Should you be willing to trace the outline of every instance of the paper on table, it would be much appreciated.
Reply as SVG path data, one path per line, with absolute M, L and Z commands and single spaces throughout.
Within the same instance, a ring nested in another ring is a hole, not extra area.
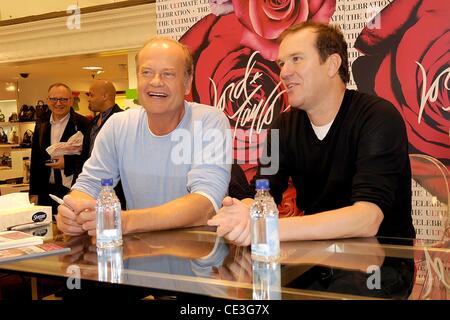
M 32 235 L 24 232 L 18 231 L 4 231 L 0 233 L 0 250 L 6 249 L 10 249 L 18 247 L 34 245 L 40 244 L 44 243 L 42 237 Z
M 8 262 L 20 260 L 33 258 L 37 258 L 50 255 L 59 254 L 71 251 L 71 247 L 64 247 L 59 245 L 55 243 L 44 243 L 44 244 L 32 246 L 28 246 L 17 248 L 1 250 L 0 253 L 0 263 L 4 262 Z
M 73 155 L 77 154 L 77 155 L 81 154 L 83 141 L 83 134 L 79 131 L 78 131 L 69 138 L 67 142 L 60 142 L 53 144 L 46 149 L 47 152 L 52 158 L 65 155 Z
M 28 209 L 34 206 L 34 204 L 29 202 L 29 197 L 28 193 L 23 192 L 19 192 L 17 193 L 12 193 L 1 196 L 0 197 L 0 212 L 12 209 Z

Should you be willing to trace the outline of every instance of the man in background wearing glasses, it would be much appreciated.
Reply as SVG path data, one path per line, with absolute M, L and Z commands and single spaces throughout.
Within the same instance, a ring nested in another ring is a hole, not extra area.
M 67 155 L 51 159 L 50 155 L 47 153 L 46 148 L 53 144 L 60 142 L 65 142 L 74 134 L 79 131 L 85 134 L 89 121 L 88 119 L 77 113 L 72 109 L 73 101 L 72 91 L 66 84 L 60 83 L 56 83 L 49 86 L 48 93 L 47 103 L 51 112 L 50 116 L 37 122 L 34 130 L 31 155 L 30 178 L 30 195 L 37 196 L 37 204 L 52 206 L 53 215 L 57 214 L 57 206 L 59 205 L 49 198 L 49 193 L 62 197 L 68 192 L 72 184 L 73 176 L 78 174 L 79 167 L 80 156 L 76 155 Z

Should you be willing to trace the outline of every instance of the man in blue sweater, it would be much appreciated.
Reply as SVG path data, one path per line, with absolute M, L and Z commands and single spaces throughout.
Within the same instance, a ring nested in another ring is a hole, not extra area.
M 112 115 L 97 136 L 91 156 L 86 162 L 69 195 L 64 196 L 64 202 L 74 210 L 64 205 L 60 206 L 57 222 L 58 228 L 67 234 L 76 235 L 86 232 L 95 236 L 95 201 L 100 191 L 100 179 L 105 178 L 113 178 L 115 185 L 120 178 L 124 191 L 128 210 L 122 212 L 122 228 L 124 234 L 136 232 L 168 229 L 191 226 L 204 225 L 220 206 L 229 184 L 231 163 L 231 144 L 228 120 L 222 112 L 214 108 L 184 101 L 184 96 L 188 94 L 191 88 L 193 67 L 192 58 L 187 48 L 172 39 L 157 37 L 151 40 L 141 49 L 136 57 L 139 101 L 143 108 L 134 109 Z

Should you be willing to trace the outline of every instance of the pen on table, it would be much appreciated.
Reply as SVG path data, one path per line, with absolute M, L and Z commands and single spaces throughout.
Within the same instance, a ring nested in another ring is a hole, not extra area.
M 48 225 L 51 223 L 47 221 L 48 222 L 42 222 L 30 223 L 19 225 L 13 226 L 8 228 L 8 230 L 18 231 L 25 230 L 41 226 Z
M 58 204 L 63 205 L 70 209 L 70 210 L 74 211 L 73 208 L 72 208 L 67 204 L 60 198 L 52 194 L 49 194 L 50 198 L 57 202 Z

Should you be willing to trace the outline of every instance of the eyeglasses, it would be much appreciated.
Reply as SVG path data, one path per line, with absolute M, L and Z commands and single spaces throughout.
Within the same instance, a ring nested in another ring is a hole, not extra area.
M 48 100 L 54 103 L 57 103 L 58 101 L 62 103 L 67 103 L 69 100 L 69 98 L 63 98 L 49 97 Z

